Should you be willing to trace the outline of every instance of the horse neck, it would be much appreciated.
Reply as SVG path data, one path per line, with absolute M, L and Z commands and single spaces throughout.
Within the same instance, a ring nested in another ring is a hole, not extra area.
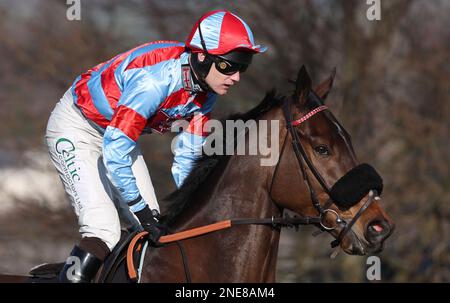
M 274 167 L 260 165 L 261 156 L 233 155 L 219 164 L 199 190 L 191 199 L 196 201 L 182 213 L 176 225 L 176 230 L 183 230 L 224 220 L 239 218 L 269 218 L 273 216 L 280 216 L 281 211 L 279 207 L 273 203 L 269 196 L 268 190 L 273 172 Z M 217 263 L 225 268 L 215 268 L 217 272 L 223 273 L 231 281 L 273 281 L 275 277 L 275 268 L 278 249 L 279 231 L 274 229 L 270 226 L 236 226 L 224 231 L 217 232 L 222 234 L 215 237 L 218 241 L 214 241 L 214 236 L 209 237 L 205 242 L 199 241 L 199 245 L 204 245 L 212 256 L 221 255 L 224 259 L 229 258 L 229 260 L 221 260 Z

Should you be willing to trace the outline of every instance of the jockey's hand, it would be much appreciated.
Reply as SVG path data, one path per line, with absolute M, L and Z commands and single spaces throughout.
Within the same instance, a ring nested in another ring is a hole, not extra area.
M 145 208 L 135 213 L 145 231 L 149 232 L 149 239 L 153 245 L 162 245 L 159 242 L 159 238 L 166 233 L 166 229 L 164 225 L 160 223 L 156 220 L 154 215 L 147 205 Z

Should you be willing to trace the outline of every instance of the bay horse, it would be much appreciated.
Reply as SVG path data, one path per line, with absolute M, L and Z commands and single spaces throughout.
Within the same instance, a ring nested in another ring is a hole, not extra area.
M 279 132 L 267 136 L 278 136 L 280 149 L 277 163 L 273 166 L 260 166 L 261 155 L 224 155 L 202 156 L 184 184 L 161 203 L 167 210 L 162 218 L 172 233 L 232 218 L 251 218 L 244 224 L 184 240 L 180 243 L 174 243 L 147 249 L 141 271 L 140 282 L 274 282 L 276 278 L 276 264 L 281 230 L 274 219 L 283 218 L 283 211 L 288 210 L 297 214 L 301 224 L 312 223 L 321 230 L 329 232 L 335 239 L 331 245 L 350 254 L 362 255 L 381 252 L 384 242 L 394 230 L 394 224 L 380 204 L 382 187 L 382 179 L 369 164 L 358 164 L 349 135 L 324 103 L 332 87 L 335 72 L 313 90 L 311 80 L 306 68 L 302 66 L 295 82 L 295 90 L 292 96 L 279 96 L 272 90 L 257 107 L 242 115 L 235 115 L 232 119 L 279 121 Z M 253 224 L 264 218 L 272 218 L 272 224 Z
M 394 223 L 379 204 L 380 198 L 372 189 L 382 190 L 381 179 L 369 165 L 358 165 L 349 135 L 330 111 L 326 109 L 323 102 L 331 89 L 336 72 L 313 90 L 311 80 L 306 68 L 302 66 L 295 82 L 295 93 L 289 97 L 277 97 L 275 93 L 269 93 L 261 104 L 246 114 L 233 117 L 233 119 L 280 120 L 280 131 L 278 135 L 280 148 L 277 166 L 260 166 L 260 156 L 210 156 L 202 159 L 181 188 L 167 198 L 171 204 L 167 218 L 171 230 L 178 231 L 219 221 L 225 218 L 280 218 L 285 208 L 304 217 L 323 217 L 316 226 L 330 232 L 336 239 L 332 246 L 338 246 L 347 253 L 360 255 L 381 252 L 384 240 L 394 231 Z M 275 278 L 280 229 L 272 226 L 251 224 L 238 226 L 183 241 L 185 258 L 188 262 L 190 277 L 193 282 L 274 282 Z M 156 249 L 148 250 L 143 264 L 141 282 L 186 282 L 186 272 L 177 245 L 172 244 Z M 302 121 L 297 127 L 293 121 Z

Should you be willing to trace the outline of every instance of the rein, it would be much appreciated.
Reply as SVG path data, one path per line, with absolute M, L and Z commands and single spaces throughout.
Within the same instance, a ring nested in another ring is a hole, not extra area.
M 219 221 L 215 223 L 175 233 L 169 235 L 161 236 L 158 242 L 163 245 L 176 242 L 181 254 L 187 283 L 192 282 L 188 264 L 188 260 L 183 246 L 181 240 L 183 240 L 199 236 L 209 233 L 233 227 L 239 225 L 268 225 L 273 227 L 271 228 L 292 227 L 298 229 L 299 225 L 319 224 L 321 219 L 318 217 L 291 217 L 287 214 L 283 217 L 259 218 L 243 218 Z M 148 233 L 146 230 L 135 235 L 129 246 L 127 253 L 127 267 L 129 276 L 132 281 L 138 281 L 138 273 L 137 273 L 133 263 L 133 254 L 135 245 L 141 239 L 148 237 Z

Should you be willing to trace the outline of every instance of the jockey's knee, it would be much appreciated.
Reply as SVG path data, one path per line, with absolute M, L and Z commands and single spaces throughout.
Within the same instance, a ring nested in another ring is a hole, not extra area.
M 120 222 L 116 209 L 108 211 L 106 209 L 96 214 L 95 215 L 96 211 L 92 212 L 87 216 L 80 217 L 79 219 L 84 219 L 80 222 L 80 232 L 83 238 L 86 237 L 95 237 L 100 239 L 106 244 L 110 251 L 112 251 L 119 241 L 121 234 Z
M 112 251 L 119 241 L 120 239 L 121 234 L 120 227 L 116 230 L 112 231 L 104 232 L 102 237 L 99 238 L 108 246 L 108 247 L 110 251 Z
M 98 238 L 104 242 L 111 252 L 117 244 L 119 242 L 121 234 L 120 229 L 120 227 L 116 229 L 94 228 L 90 227 L 88 231 L 82 231 L 81 234 L 83 238 L 86 237 L 94 237 Z

